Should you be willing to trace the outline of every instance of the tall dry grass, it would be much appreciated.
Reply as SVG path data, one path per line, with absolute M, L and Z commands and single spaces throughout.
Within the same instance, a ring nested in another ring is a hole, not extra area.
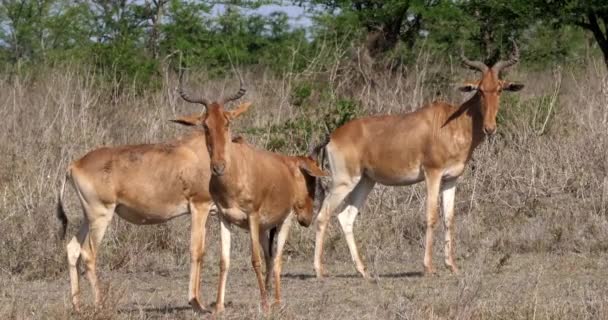
M 481 145 L 458 185 L 456 203 L 456 240 L 458 261 L 465 261 L 482 256 L 498 268 L 514 254 L 537 253 L 594 255 L 608 251 L 608 89 L 603 68 L 590 63 L 587 68 L 565 67 L 542 72 L 526 72 L 516 68 L 507 74 L 509 79 L 525 83 L 526 87 L 520 94 L 503 94 L 498 135 Z M 3 276 L 28 280 L 67 277 L 64 243 L 55 237 L 59 226 L 54 214 L 57 188 L 69 162 L 102 145 L 150 143 L 171 139 L 187 131 L 167 121 L 175 116 L 199 111 L 198 107 L 183 103 L 175 93 L 176 79 L 168 74 L 160 91 L 140 93 L 134 87 L 117 94 L 114 85 L 100 82 L 95 72 L 75 67 L 44 70 L 33 76 L 0 79 L 0 116 L 5 127 L 0 132 L 0 272 Z M 337 99 L 347 99 L 359 105 L 362 114 L 408 112 L 433 99 L 439 98 L 457 102 L 465 99 L 453 88 L 463 79 L 476 79 L 476 74 L 463 72 L 458 66 L 436 63 L 431 55 L 421 54 L 418 65 L 402 72 L 391 73 L 340 63 L 327 70 L 314 63 L 305 72 L 277 75 L 261 72 L 244 72 L 248 90 L 246 99 L 253 102 L 253 109 L 234 125 L 234 131 L 245 132 L 251 128 L 263 128 L 245 136 L 248 141 L 263 148 L 271 146 L 270 131 L 263 130 L 305 114 L 320 114 L 332 109 Z M 356 223 L 356 239 L 372 271 L 384 261 L 394 259 L 421 259 L 424 229 L 424 186 L 418 185 L 405 188 L 375 187 Z M 98 261 L 101 270 L 124 272 L 188 268 L 189 218 L 178 219 L 165 225 L 138 227 L 115 218 L 106 234 Z M 213 98 L 235 89 L 237 84 L 234 78 L 206 79 L 204 75 L 193 73 L 188 80 L 192 89 Z M 289 257 L 311 260 L 311 271 L 314 230 L 295 227 L 286 250 Z M 337 224 L 332 224 L 326 242 L 326 259 L 350 260 L 349 253 Z M 294 87 L 302 82 L 325 87 L 330 96 L 313 91 L 304 107 L 292 104 Z M 73 235 L 83 215 L 70 188 L 68 212 L 71 225 L 67 236 Z M 462 294 L 458 315 L 476 315 L 475 295 Z M 238 232 L 232 251 L 244 253 L 235 258 L 248 259 L 248 243 L 243 233 Z M 208 256 L 216 256 L 216 219 L 209 219 Z M 287 143 L 281 150 L 292 154 L 303 151 L 294 143 Z M 475 285 L 475 276 L 463 280 L 463 293 Z M 437 241 L 436 260 L 442 252 L 441 241 Z M 325 132 L 317 130 L 310 141 L 320 138 Z M 401 307 L 397 304 L 391 306 L 398 313 Z M 216 262 L 207 259 L 206 268 Z

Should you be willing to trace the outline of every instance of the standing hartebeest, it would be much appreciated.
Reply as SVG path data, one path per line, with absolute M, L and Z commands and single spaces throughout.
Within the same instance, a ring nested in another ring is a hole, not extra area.
M 221 229 L 220 237 L 221 241 L 220 279 L 218 288 L 216 312 L 224 311 L 224 297 L 230 258 L 230 226 L 234 224 L 250 231 L 253 268 L 256 274 L 260 291 L 263 309 L 268 312 L 268 305 L 266 293 L 270 286 L 270 276 L 274 274 L 275 303 L 280 303 L 280 280 L 282 251 L 287 238 L 293 212 L 302 226 L 310 225 L 313 215 L 313 204 L 315 192 L 316 177 L 328 175 L 321 170 L 311 156 L 290 157 L 258 149 L 246 144 L 239 144 L 231 142 L 230 122 L 249 108 L 250 103 L 245 103 L 233 110 L 226 111 L 222 103 L 211 103 L 201 98 L 191 98 L 181 90 L 183 98 L 187 101 L 204 105 L 207 111 L 202 122 L 207 139 L 210 157 L 211 172 L 210 191 L 213 199 L 219 209 Z M 271 244 L 266 231 L 276 227 L 278 234 L 276 254 L 270 248 Z M 266 263 L 266 278 L 265 282 L 261 270 L 260 245 L 263 249 Z M 195 122 L 188 123 L 184 120 L 183 124 L 197 125 Z
M 444 102 L 434 102 L 413 112 L 405 114 L 368 117 L 354 120 L 336 129 L 317 149 L 326 149 L 333 181 L 330 193 L 324 202 L 316 220 L 317 226 L 314 265 L 317 277 L 323 277 L 322 255 L 324 234 L 331 214 L 344 200 L 346 208 L 337 215 L 345 235 L 351 255 L 357 270 L 366 278 L 370 278 L 358 253 L 353 233 L 354 220 L 370 192 L 376 183 L 392 186 L 407 185 L 425 181 L 427 186 L 426 213 L 427 226 L 424 265 L 427 274 L 434 272 L 432 261 L 433 235 L 438 216 L 438 195 L 441 190 L 445 229 L 445 263 L 454 272 L 458 271 L 454 259 L 453 224 L 456 180 L 462 173 L 474 150 L 484 139 L 484 134 L 489 135 L 496 131 L 496 117 L 499 107 L 499 98 L 502 91 L 519 91 L 524 85 L 510 83 L 499 79 L 500 70 L 517 64 L 519 57 L 518 47 L 514 44 L 510 60 L 498 62 L 490 67 L 479 61 L 470 61 L 462 54 L 464 64 L 481 72 L 481 80 L 473 84 L 467 84 L 459 89 L 465 92 L 476 92 L 471 98 L 459 106 L 454 106 Z
M 124 219 L 135 224 L 158 224 L 188 213 L 191 215 L 191 264 L 189 290 L 189 302 L 196 311 L 203 311 L 200 295 L 200 272 L 205 244 L 205 223 L 213 204 L 209 190 L 210 173 L 209 168 L 210 161 L 204 133 L 200 130 L 196 130 L 190 134 L 170 143 L 105 147 L 94 150 L 70 164 L 59 195 L 57 214 L 62 223 L 62 235 L 65 236 L 68 221 L 63 206 L 63 195 L 66 181 L 69 177 L 76 190 L 83 208 L 84 219 L 77 236 L 73 237 L 67 246 L 72 302 L 75 309 L 79 309 L 79 284 L 78 261 L 82 258 L 88 279 L 92 288 L 96 305 L 100 303 L 100 291 L 97 284 L 96 267 L 97 251 L 107 227 L 115 212 Z M 186 116 L 173 121 L 177 122 L 190 121 L 196 116 Z M 226 102 L 240 98 L 238 94 L 222 100 Z

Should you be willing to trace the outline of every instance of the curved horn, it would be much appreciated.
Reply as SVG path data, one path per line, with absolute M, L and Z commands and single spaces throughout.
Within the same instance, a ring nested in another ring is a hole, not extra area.
M 203 106 L 208 107 L 209 103 L 209 101 L 201 96 L 202 97 L 192 97 L 187 94 L 183 89 L 183 73 L 184 75 L 183 68 L 180 72 L 179 79 L 179 85 L 178 92 L 182 98 L 183 99 L 188 102 L 200 104 L 205 105 Z
M 233 95 L 223 99 L 222 102 L 225 103 L 236 100 L 240 98 L 246 93 L 246 89 L 244 88 L 244 84 L 242 79 L 243 78 L 239 77 L 240 83 L 240 87 L 238 91 L 238 92 Z
M 492 68 L 495 72 L 499 72 L 503 69 L 514 65 L 518 63 L 519 59 L 519 50 L 514 40 L 511 40 L 513 45 L 513 50 L 509 58 L 509 60 L 501 61 L 496 62 Z
M 475 69 L 482 72 L 486 72 L 489 68 L 483 62 L 479 61 L 472 61 L 467 58 L 464 53 L 464 49 L 462 49 L 460 58 L 464 64 L 473 69 Z

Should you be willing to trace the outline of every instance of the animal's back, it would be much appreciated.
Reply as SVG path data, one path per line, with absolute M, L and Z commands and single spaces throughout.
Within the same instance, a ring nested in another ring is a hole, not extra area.
M 242 195 L 248 195 L 237 200 L 237 202 L 241 202 L 241 206 L 247 206 L 249 210 L 253 210 L 258 211 L 268 217 L 273 218 L 261 223 L 271 225 L 280 222 L 292 209 L 295 199 L 294 175 L 293 168 L 283 155 L 256 148 L 246 144 L 233 144 L 241 160 L 247 169 L 244 172 L 247 173 L 237 177 L 241 186 L 244 191 L 236 193 Z
M 366 117 L 354 120 L 335 130 L 331 137 L 328 147 L 329 151 L 339 155 L 334 160 L 339 170 L 345 170 L 352 176 L 359 176 L 366 175 L 383 184 L 391 185 L 415 183 L 423 178 L 421 170 L 425 147 L 428 143 L 437 120 L 435 116 L 443 106 L 432 104 L 409 113 L 404 114 Z
M 183 206 L 190 198 L 201 201 L 210 201 L 208 186 L 210 176 L 209 171 L 209 160 L 203 140 L 199 142 L 197 136 L 191 136 L 169 143 L 130 145 L 111 147 L 103 147 L 92 151 L 72 164 L 72 174 L 80 189 L 84 189 L 86 194 L 93 194 L 103 203 L 117 205 L 117 212 L 126 219 L 138 223 L 154 223 L 166 220 L 168 216 L 183 214 L 188 208 Z M 138 221 L 140 216 L 146 216 L 146 221 Z

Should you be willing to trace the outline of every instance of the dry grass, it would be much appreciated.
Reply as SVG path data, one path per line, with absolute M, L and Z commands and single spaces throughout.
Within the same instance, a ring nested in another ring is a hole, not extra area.
M 608 318 L 608 291 L 605 280 L 595 283 L 607 270 L 608 230 L 608 93 L 602 90 L 603 69 L 591 65 L 584 69 L 560 69 L 540 73 L 510 72 L 509 78 L 527 84 L 522 94 L 504 94 L 498 135 L 477 149 L 474 159 L 458 185 L 456 235 L 458 260 L 465 272 L 459 278 L 444 274 L 436 279 L 411 277 L 422 269 L 424 186 L 403 188 L 376 187 L 356 223 L 356 236 L 371 271 L 378 277 L 376 284 L 367 284 L 356 277 L 343 236 L 335 223 L 330 229 L 326 242 L 326 263 L 331 275 L 349 275 L 319 282 L 312 278 L 313 230 L 296 227 L 287 245 L 285 274 L 300 275 L 285 278 L 287 306 L 271 318 L 364 318 L 545 319 L 568 318 L 593 319 Z M 183 104 L 174 93 L 175 80 L 168 76 L 162 90 L 140 94 L 128 89 L 118 96 L 111 86 L 99 83 L 94 73 L 76 68 L 42 71 L 35 77 L 0 79 L 0 115 L 5 127 L 0 132 L 0 229 L 0 318 L 71 318 L 68 300 L 67 272 L 63 242 L 55 238 L 59 225 L 53 213 L 57 188 L 68 162 L 101 145 L 156 142 L 170 139 L 186 131 L 166 121 L 177 115 L 199 111 L 195 106 Z M 332 104 L 341 98 L 357 102 L 365 113 L 392 113 L 409 111 L 440 94 L 451 101 L 462 100 L 452 84 L 475 74 L 462 74 L 457 66 L 433 65 L 429 56 L 421 55 L 419 64 L 405 75 L 376 73 L 343 65 L 321 73 L 314 64 L 303 73 L 278 76 L 267 74 L 244 74 L 249 90 L 247 96 L 254 106 L 244 119 L 235 124 L 235 131 L 270 127 L 303 114 L 320 114 L 336 107 Z M 185 304 L 188 262 L 188 217 L 159 226 L 135 227 L 118 218 L 113 220 L 102 245 L 99 261 L 102 282 L 110 287 L 103 310 L 85 309 L 82 318 L 191 318 L 190 310 L 176 308 Z M 228 296 L 234 303 L 225 318 L 258 317 L 255 285 L 249 265 L 249 245 L 244 232 L 236 232 Z M 216 286 L 217 238 L 216 219 L 210 219 L 204 281 L 207 288 Z M 192 81 L 208 96 L 215 97 L 237 85 L 233 78 L 209 80 L 194 75 Z M 291 104 L 295 85 L 323 80 L 326 93 L 316 90 L 302 107 Z M 73 235 L 81 217 L 80 209 L 70 189 L 68 210 Z M 269 130 L 246 135 L 247 140 L 264 148 L 273 145 Z M 126 279 L 148 279 L 149 288 L 125 284 Z M 151 292 L 164 292 L 166 299 L 145 304 Z M 442 241 L 436 241 L 436 264 L 442 260 Z M 288 143 L 283 152 L 296 153 L 295 143 Z M 40 296 L 27 294 L 28 288 L 35 288 Z M 85 283 L 83 301 L 87 301 L 88 287 Z M 38 303 L 44 307 L 42 312 L 31 307 Z M 314 137 L 320 137 L 324 132 L 315 130 Z M 150 311 L 147 304 L 162 311 Z M 204 293 L 208 302 L 212 294 Z

